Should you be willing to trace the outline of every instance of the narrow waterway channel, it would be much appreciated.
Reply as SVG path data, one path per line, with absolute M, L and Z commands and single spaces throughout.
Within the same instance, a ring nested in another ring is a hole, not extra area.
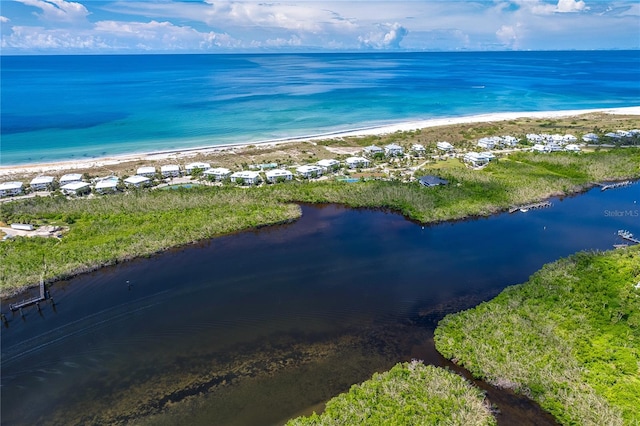
M 278 424 L 295 415 L 321 409 L 326 400 L 398 362 L 418 358 L 437 365 L 450 365 L 435 353 L 431 337 L 437 321 L 447 313 L 469 308 L 496 295 L 506 286 L 522 282 L 546 263 L 580 250 L 609 249 L 621 242 L 615 232 L 625 228 L 640 235 L 640 193 L 638 185 L 602 192 L 597 188 L 579 196 L 552 200 L 552 208 L 424 227 L 389 212 L 347 209 L 339 206 L 303 206 L 303 217 L 296 223 L 237 234 L 104 269 L 50 286 L 57 305 L 25 309 L 25 318 L 7 312 L 9 300 L 1 304 L 10 322 L 2 328 L 2 424 L 126 424 L 255 425 Z M 530 420 L 530 424 L 554 424 L 531 406 L 489 388 L 489 398 L 503 414 L 498 416 L 505 425 L 507 418 Z

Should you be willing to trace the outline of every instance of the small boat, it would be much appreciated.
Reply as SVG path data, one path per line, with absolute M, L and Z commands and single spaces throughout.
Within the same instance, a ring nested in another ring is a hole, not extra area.
M 528 208 L 520 208 L 520 212 L 526 213 L 527 211 L 528 213 Z

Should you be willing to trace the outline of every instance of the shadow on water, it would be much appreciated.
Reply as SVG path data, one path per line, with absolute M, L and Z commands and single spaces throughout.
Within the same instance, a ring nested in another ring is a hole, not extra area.
M 325 401 L 399 362 L 415 358 L 467 374 L 435 352 L 432 339 L 436 322 L 448 313 L 466 309 L 493 297 L 506 286 L 522 282 L 547 262 L 584 249 L 608 249 L 618 242 L 615 231 L 637 227 L 637 218 L 605 213 L 635 209 L 636 187 L 609 191 L 592 190 L 581 196 L 556 201 L 550 209 L 423 227 L 389 212 L 347 209 L 337 206 L 303 206 L 303 215 L 299 222 L 228 236 L 107 268 L 52 285 L 56 311 L 44 304 L 41 314 L 27 309 L 24 318 L 7 314 L 2 333 L 2 425 L 43 424 L 255 425 L 278 424 L 296 415 L 321 409 Z M 501 424 L 554 424 L 551 418 L 525 398 L 476 382 L 501 412 L 497 417 Z

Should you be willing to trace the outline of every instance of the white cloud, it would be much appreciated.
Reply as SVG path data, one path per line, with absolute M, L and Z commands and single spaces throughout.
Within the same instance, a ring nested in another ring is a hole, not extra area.
M 556 8 L 556 12 L 565 13 L 578 12 L 583 11 L 589 9 L 583 0 L 559 0 Z
M 41 9 L 42 13 L 36 13 L 34 14 L 44 21 L 63 22 L 80 22 L 85 21 L 87 16 L 90 14 L 86 7 L 80 3 L 61 0 L 15 0 L 21 3 Z
M 503 45 L 513 49 L 519 48 L 520 42 L 522 25 L 519 23 L 515 25 L 502 25 L 496 32 L 496 36 Z
M 10 21 L 10 19 L 4 16 L 1 16 L 0 14 L 0 23 L 6 23 Z
M 378 49 L 389 48 L 396 48 L 400 47 L 400 43 L 404 37 L 408 34 L 408 30 L 397 22 L 392 24 L 383 24 L 379 25 L 378 30 L 374 32 L 370 32 L 367 36 L 359 36 L 358 40 L 364 46 Z
M 31 50 L 67 50 L 71 49 L 96 50 L 109 49 L 112 47 L 99 38 L 89 34 L 60 29 L 51 30 L 42 27 L 28 26 L 13 26 L 11 35 L 2 38 L 2 48 L 9 48 Z

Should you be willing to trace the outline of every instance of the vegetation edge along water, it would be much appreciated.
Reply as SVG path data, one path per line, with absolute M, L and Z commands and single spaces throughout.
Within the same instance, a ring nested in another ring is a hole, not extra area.
M 469 310 L 446 316 L 434 331 L 437 351 L 468 369 L 477 377 L 499 387 L 512 389 L 535 400 L 563 425 L 631 425 L 640 423 L 640 250 L 640 246 L 606 252 L 582 252 L 546 265 L 532 276 L 527 283 L 507 288 L 494 299 Z M 286 425 L 389 424 L 496 424 L 481 391 L 452 372 L 414 361 L 398 364 L 388 372 L 374 375 L 371 379 L 328 401 L 324 413 L 293 419 Z
M 68 228 L 62 239 L 34 237 L 11 239 L 0 244 L 0 294 L 6 296 L 38 283 L 41 278 L 52 281 L 136 257 L 147 256 L 162 250 L 250 228 L 293 220 L 300 216 L 300 208 L 296 203 L 335 203 L 353 207 L 384 208 L 396 211 L 415 221 L 428 223 L 490 215 L 507 209 L 511 206 L 541 200 L 554 195 L 569 194 L 583 190 L 598 181 L 640 178 L 640 148 L 626 148 L 579 154 L 569 153 L 540 154 L 524 152 L 512 154 L 493 162 L 482 170 L 471 170 L 456 160 L 424 166 L 422 172 L 437 174 L 450 182 L 445 186 L 426 188 L 416 182 L 386 181 L 368 181 L 349 183 L 332 181 L 312 182 L 295 182 L 251 188 L 242 188 L 231 186 L 186 188 L 172 191 L 142 190 L 88 199 L 71 199 L 61 196 L 38 197 L 0 203 L 0 221 L 56 225 Z

